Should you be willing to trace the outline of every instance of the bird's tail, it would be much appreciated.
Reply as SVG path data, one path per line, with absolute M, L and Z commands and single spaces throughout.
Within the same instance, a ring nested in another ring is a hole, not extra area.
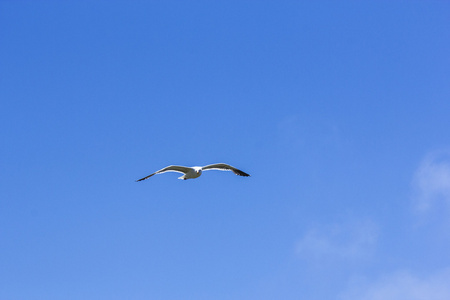
M 178 179 L 185 180 L 185 178 L 186 180 L 185 175 L 178 177 Z

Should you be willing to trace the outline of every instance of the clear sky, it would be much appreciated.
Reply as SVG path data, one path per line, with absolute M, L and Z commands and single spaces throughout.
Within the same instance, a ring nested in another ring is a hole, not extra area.
M 6 1 L 0 2 L 0 299 L 207 299 L 450 300 L 450 43 L 450 1 Z M 246 179 L 229 172 L 209 171 L 196 180 L 177 181 L 178 174 L 166 173 L 142 182 L 134 181 L 170 164 L 195 166 L 225 161 L 253 175 Z

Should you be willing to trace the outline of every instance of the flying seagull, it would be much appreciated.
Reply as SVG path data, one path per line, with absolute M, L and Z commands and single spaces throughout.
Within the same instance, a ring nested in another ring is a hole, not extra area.
M 136 180 L 139 181 L 145 180 L 157 174 L 168 172 L 175 172 L 182 173 L 185 174 L 177 179 L 184 179 L 182 180 L 198 178 L 202 173 L 202 171 L 208 170 L 212 170 L 231 171 L 237 175 L 247 177 L 251 176 L 250 175 L 234 167 L 227 164 L 221 163 L 216 163 L 218 164 L 213 164 L 202 167 L 197 166 L 193 167 L 188 167 L 171 165 L 155 172 L 143 178 Z

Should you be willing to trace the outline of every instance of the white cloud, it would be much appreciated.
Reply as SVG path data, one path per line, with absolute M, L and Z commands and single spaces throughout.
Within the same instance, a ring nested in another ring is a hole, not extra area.
M 426 277 L 421 277 L 414 275 L 409 272 L 398 272 L 385 277 L 371 284 L 353 283 L 353 287 L 339 298 L 342 300 L 446 300 L 450 299 L 450 268 Z
M 300 257 L 307 259 L 316 259 L 320 260 L 328 258 L 333 259 L 345 259 L 349 260 L 365 258 L 371 254 L 375 248 L 378 236 L 378 228 L 373 222 L 367 221 L 356 222 L 345 224 L 337 224 L 323 228 L 315 228 L 308 231 L 300 240 L 297 244 L 297 252 Z
M 442 151 L 429 154 L 424 158 L 416 172 L 414 177 L 413 184 L 415 192 L 415 208 L 421 212 L 426 212 L 443 203 L 450 206 L 450 151 Z

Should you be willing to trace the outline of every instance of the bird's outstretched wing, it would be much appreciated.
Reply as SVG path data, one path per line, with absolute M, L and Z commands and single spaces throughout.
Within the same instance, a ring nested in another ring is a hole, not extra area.
M 145 180 L 153 176 L 154 175 L 167 172 L 176 172 L 185 174 L 192 169 L 188 167 L 171 165 L 155 172 L 143 178 L 137 180 L 135 181 L 140 181 Z
M 221 163 L 216 163 L 218 164 L 213 164 L 202 167 L 202 170 L 214 170 L 231 171 L 237 175 L 247 177 L 251 176 L 250 175 L 234 167 L 227 164 Z

